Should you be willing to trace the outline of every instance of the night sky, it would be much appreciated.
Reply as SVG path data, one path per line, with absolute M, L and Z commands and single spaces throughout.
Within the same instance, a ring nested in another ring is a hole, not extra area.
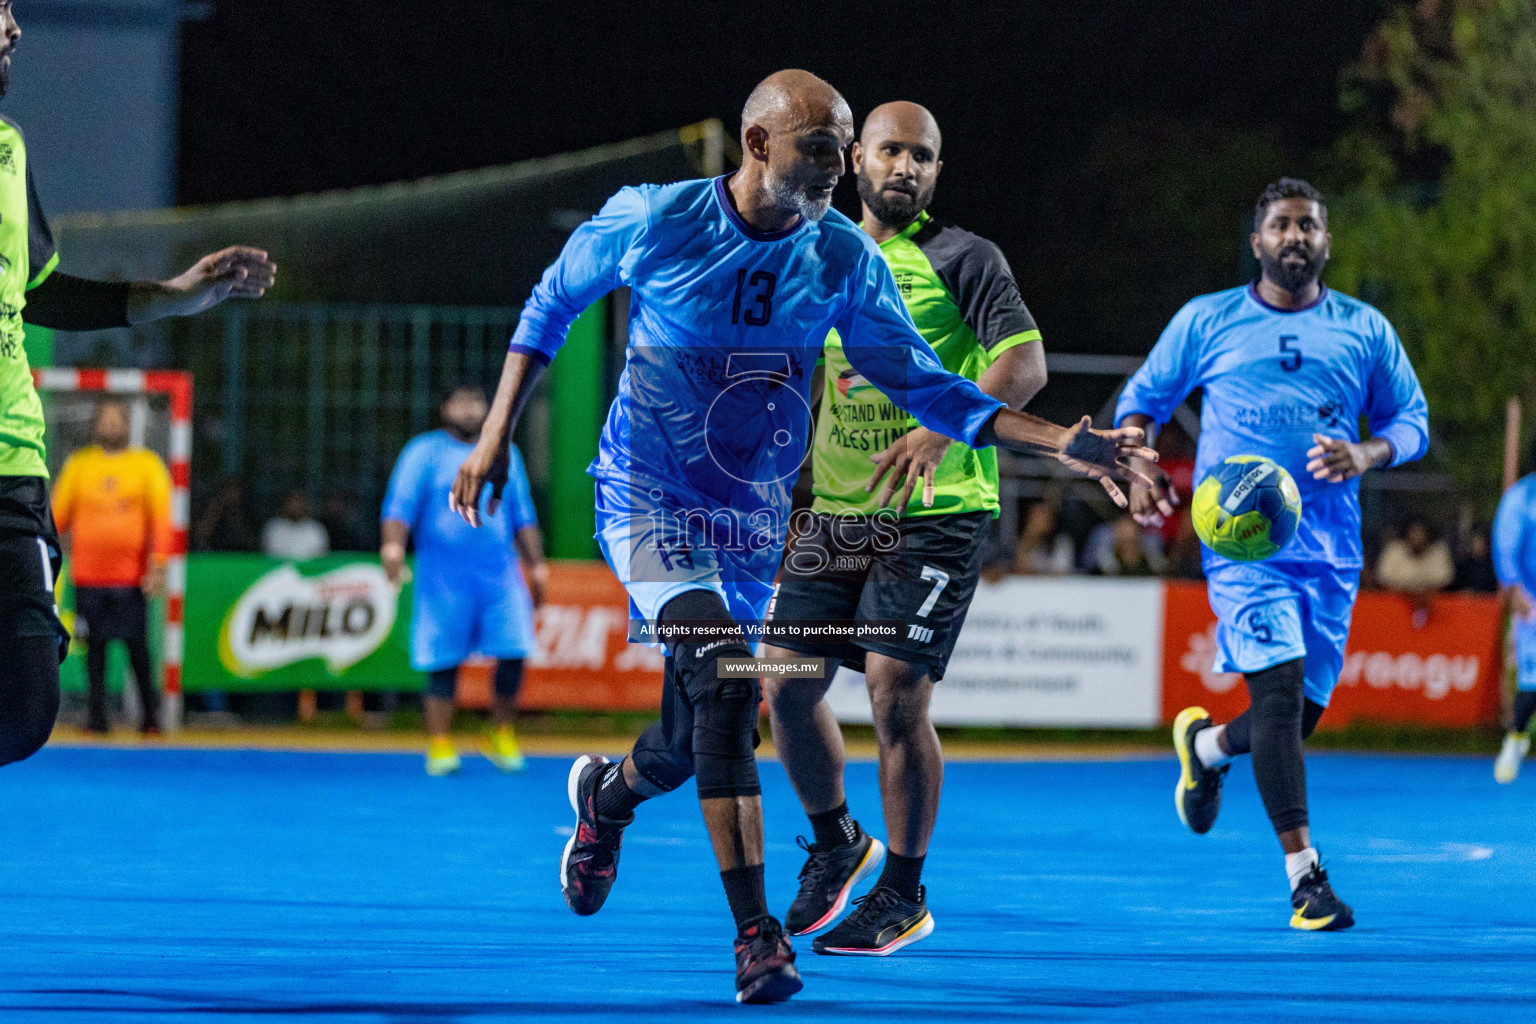
M 1002 245 L 1051 346 L 1060 350 L 1145 352 L 1170 314 L 1192 295 L 1239 283 L 1242 218 L 1262 184 L 1282 173 L 1327 175 L 1317 156 L 1339 130 L 1338 76 L 1388 5 L 1374 0 L 1278 3 L 1261 0 L 1077 0 L 1047 4 L 827 3 L 532 4 L 467 0 L 437 4 L 384 0 L 315 3 L 216 0 L 212 19 L 186 26 L 179 201 L 203 203 L 371 184 L 509 162 L 628 138 L 716 115 L 735 133 L 740 105 L 755 81 L 781 66 L 804 66 L 841 88 L 859 118 L 876 103 L 901 98 L 930 106 L 944 131 L 944 171 L 932 211 Z M 838 207 L 856 215 L 852 183 L 845 181 Z

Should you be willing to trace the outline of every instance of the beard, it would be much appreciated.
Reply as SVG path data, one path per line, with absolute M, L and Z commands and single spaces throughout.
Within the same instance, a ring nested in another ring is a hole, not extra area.
M 1261 249 L 1260 262 L 1264 276 L 1286 291 L 1294 295 L 1319 279 L 1328 259 L 1327 254 L 1315 253 L 1299 245 L 1291 245 L 1274 254 Z M 1306 261 L 1300 264 L 1287 264 L 1282 258 L 1291 254 L 1303 256 Z
M 0 97 L 4 97 L 8 91 L 10 70 L 10 63 L 9 59 L 0 60 Z
M 765 188 L 778 206 L 794 210 L 807 221 L 816 222 L 821 220 L 830 209 L 832 201 L 830 193 L 825 199 L 813 199 L 807 195 L 791 180 L 770 173 L 765 176 Z
M 931 184 L 927 190 L 911 195 L 899 192 L 888 192 L 876 187 L 865 171 L 859 171 L 856 181 L 858 193 L 861 200 L 882 224 L 899 230 L 913 222 L 927 207 L 931 201 L 934 189 Z

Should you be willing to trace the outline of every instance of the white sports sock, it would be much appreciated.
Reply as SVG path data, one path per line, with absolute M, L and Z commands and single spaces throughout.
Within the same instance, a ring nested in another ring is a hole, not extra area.
M 1302 879 L 1310 872 L 1312 866 L 1319 864 L 1319 857 L 1315 848 L 1309 847 L 1301 851 L 1291 854 L 1286 854 L 1285 859 L 1286 870 L 1290 883 L 1291 891 L 1294 892 Z
M 1232 761 L 1232 755 L 1225 753 L 1219 743 L 1220 736 L 1224 733 L 1226 725 L 1205 728 L 1196 733 L 1194 744 L 1195 755 L 1205 768 L 1215 768 Z

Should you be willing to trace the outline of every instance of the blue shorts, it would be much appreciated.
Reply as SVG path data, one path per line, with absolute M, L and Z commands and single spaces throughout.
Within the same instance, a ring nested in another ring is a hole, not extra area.
M 701 535 L 705 522 L 687 523 L 680 527 L 670 511 L 631 502 L 628 488 L 599 480 L 596 487 L 596 537 L 606 560 L 629 595 L 631 619 L 657 621 L 665 604 L 688 590 L 708 590 L 720 596 L 737 622 L 754 627 L 761 623 L 773 590 L 773 578 L 782 550 L 782 536 L 774 552 L 752 552 L 750 563 Z M 758 578 L 766 567 L 766 581 Z
M 1326 707 L 1342 669 L 1353 609 L 1359 587 L 1359 570 L 1339 570 L 1324 563 L 1221 563 L 1207 567 L 1209 602 L 1218 619 L 1216 673 L 1252 673 L 1295 659 L 1304 660 L 1305 697 Z
M 532 599 L 516 565 L 507 575 L 452 574 L 418 569 L 415 579 L 410 663 L 416 671 L 431 672 L 460 665 L 474 652 L 499 659 L 525 658 L 536 649 Z
M 1529 692 L 1536 691 L 1536 620 L 1523 621 L 1518 619 L 1514 624 L 1514 641 L 1517 670 L 1517 686 L 1520 691 Z

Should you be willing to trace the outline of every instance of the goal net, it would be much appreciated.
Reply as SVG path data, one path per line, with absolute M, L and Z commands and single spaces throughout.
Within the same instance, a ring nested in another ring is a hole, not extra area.
M 92 422 L 99 403 L 109 395 L 127 403 L 130 413 L 130 444 L 155 451 L 168 466 L 173 486 L 171 503 L 172 547 L 167 569 L 165 598 L 152 604 L 151 641 L 157 652 L 158 686 L 163 692 L 162 724 L 168 731 L 180 726 L 182 706 L 183 624 L 185 598 L 190 476 L 192 377 L 186 372 L 49 368 L 32 371 L 45 408 L 47 459 L 50 474 L 56 479 L 66 459 L 76 450 L 92 443 Z M 66 689 L 83 689 L 83 661 L 77 644 L 62 673 Z M 62 581 L 59 591 L 63 619 L 73 632 L 72 587 Z M 133 700 L 133 687 L 123 687 L 125 700 Z

